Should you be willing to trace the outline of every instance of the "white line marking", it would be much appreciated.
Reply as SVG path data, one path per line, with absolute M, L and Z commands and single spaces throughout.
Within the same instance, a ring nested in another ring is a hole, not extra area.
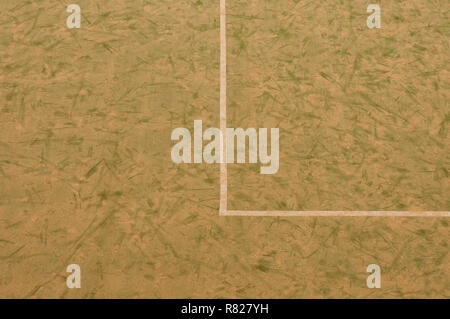
M 220 214 L 226 213 L 227 209 L 227 164 L 225 159 L 226 153 L 226 129 L 227 125 L 226 116 L 226 98 L 227 74 L 226 76 L 227 68 L 227 59 L 226 36 L 226 0 L 220 0 L 220 129 L 222 133 L 222 149 L 220 165 L 220 209 L 219 207 Z
M 298 216 L 309 217 L 313 216 L 330 217 L 365 217 L 370 216 L 377 217 L 450 217 L 450 212 L 446 211 L 281 211 L 277 210 L 271 211 L 252 211 L 232 210 L 228 210 L 220 214 L 223 216 L 270 216 L 289 217 Z
M 335 217 L 359 217 L 368 216 L 401 217 L 450 217 L 450 211 L 282 211 L 278 210 L 268 211 L 255 211 L 227 210 L 227 164 L 225 159 L 226 153 L 226 128 L 227 126 L 226 115 L 227 65 L 226 26 L 226 0 L 220 0 L 220 129 L 222 133 L 222 148 L 220 168 L 220 202 L 219 215 L 224 216 L 279 216 L 283 217 L 296 216 L 301 216 L 305 217 L 310 216 Z

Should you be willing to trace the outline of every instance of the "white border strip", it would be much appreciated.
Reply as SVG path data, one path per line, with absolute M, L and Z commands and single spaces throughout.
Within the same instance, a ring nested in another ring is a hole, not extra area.
M 226 0 L 220 0 L 220 129 L 222 133 L 222 149 L 220 167 L 220 203 L 219 214 L 222 216 L 280 216 L 284 217 L 301 216 L 305 217 L 310 216 L 335 217 L 362 217 L 366 216 L 401 217 L 450 217 L 450 211 L 282 211 L 278 210 L 268 211 L 254 211 L 232 210 L 227 210 L 227 163 L 224 157 L 226 154 L 226 129 L 227 125 L 226 116 L 226 109 L 227 103 L 226 99 L 227 83 L 227 45 L 226 36 Z
M 226 214 L 227 210 L 227 165 L 225 157 L 226 153 L 226 128 L 227 124 L 226 117 L 226 104 L 227 74 L 226 76 L 227 68 L 226 28 L 226 0 L 220 0 L 220 129 L 222 133 L 222 151 L 220 155 L 221 162 L 220 163 L 220 206 L 219 210 L 221 215 Z
M 228 210 L 220 214 L 223 216 L 275 216 L 290 217 L 297 216 L 310 217 L 314 216 L 325 217 L 369 217 L 367 216 L 376 217 L 450 217 L 450 212 L 446 211 L 276 211 L 278 210 L 270 211 L 252 211 L 232 210 Z

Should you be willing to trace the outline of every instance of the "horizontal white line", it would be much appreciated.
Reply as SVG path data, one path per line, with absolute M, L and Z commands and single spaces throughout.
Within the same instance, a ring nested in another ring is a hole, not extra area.
M 277 216 L 284 217 L 299 216 L 303 217 L 312 216 L 344 217 L 362 217 L 366 216 L 383 217 L 450 217 L 450 211 L 282 211 L 278 210 L 268 211 L 256 211 L 234 210 L 223 210 L 219 212 L 221 216 Z

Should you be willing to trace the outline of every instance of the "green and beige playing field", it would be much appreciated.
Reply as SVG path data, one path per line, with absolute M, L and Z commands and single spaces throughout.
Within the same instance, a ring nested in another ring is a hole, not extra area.
M 220 182 L 219 164 L 174 164 L 171 160 L 171 131 L 179 126 L 192 130 L 194 120 L 202 120 L 204 127 L 220 127 L 220 1 L 76 0 L 82 11 L 81 29 L 67 29 L 67 1 L 0 1 L 0 297 L 195 298 L 414 297 L 450 298 L 449 226 L 448 217 L 255 217 L 219 216 Z M 369 29 L 366 25 L 368 1 L 227 0 L 227 126 L 280 128 L 280 169 L 276 175 L 260 175 L 259 164 L 228 164 L 228 210 L 355 211 L 450 211 L 450 87 L 449 64 L 450 6 L 448 1 L 380 1 L 382 29 Z M 373 263 L 382 266 L 382 289 L 366 288 L 366 266 Z M 82 289 L 66 288 L 66 266 L 79 263 L 82 273 Z
M 259 210 L 290 210 L 447 211 L 450 206 L 450 187 L 448 172 L 450 163 L 449 112 L 448 34 L 449 30 L 448 12 L 438 3 L 395 1 L 382 3 L 382 29 L 369 29 L 366 25 L 366 1 L 255 1 L 230 1 L 228 12 L 228 124 L 232 127 L 280 127 L 280 171 L 270 176 L 255 174 L 259 166 L 231 165 L 229 173 L 229 205 L 232 209 Z

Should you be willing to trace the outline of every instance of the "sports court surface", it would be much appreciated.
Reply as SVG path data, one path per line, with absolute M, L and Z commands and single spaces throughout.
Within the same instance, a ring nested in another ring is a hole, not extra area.
M 331 298 L 450 297 L 449 261 L 450 159 L 450 2 L 433 0 L 387 1 L 227 0 L 226 12 L 219 10 L 225 1 L 124 0 L 4 1 L 0 5 L 0 297 L 57 298 Z M 274 175 L 259 175 L 259 164 L 176 164 L 171 161 L 171 131 L 178 127 L 192 128 L 194 120 L 202 120 L 205 127 L 280 128 L 280 170 Z M 366 266 L 375 263 L 382 268 L 382 289 L 366 288 Z M 66 288 L 66 266 L 78 263 L 82 270 L 82 289 Z M 68 30 L 66 6 L 75 2 L 82 8 L 82 28 Z M 368 29 L 366 7 L 377 2 L 382 10 L 382 29 Z

